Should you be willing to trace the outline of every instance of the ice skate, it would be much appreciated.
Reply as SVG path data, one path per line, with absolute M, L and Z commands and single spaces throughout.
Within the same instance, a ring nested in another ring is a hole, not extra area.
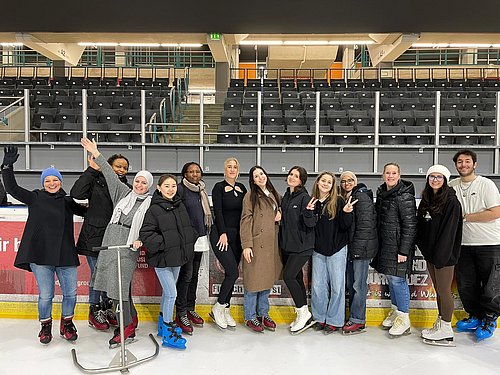
M 392 327 L 397 316 L 397 306 L 391 304 L 391 309 L 387 316 L 382 323 L 382 328 L 386 330 L 390 329 Z
M 480 324 L 480 325 L 476 330 L 476 338 L 478 342 L 492 337 L 497 326 L 497 320 L 496 322 L 497 317 L 493 315 L 487 314 Z
M 391 337 L 399 337 L 410 334 L 410 325 L 409 314 L 398 311 L 396 313 L 397 315 L 391 328 L 389 329 L 389 333 Z
M 102 301 L 101 304 L 101 310 L 104 311 L 104 314 L 109 325 L 110 326 L 118 326 L 118 323 L 116 315 L 114 311 L 113 310 L 113 304 L 112 300 L 108 300 L 106 301 Z
M 187 339 L 183 338 L 181 334 L 177 332 L 175 328 L 174 329 L 166 324 L 164 324 L 162 339 L 162 346 L 171 348 L 175 349 L 186 350 L 186 345 Z
M 226 305 L 225 310 L 225 318 L 226 316 L 227 325 L 229 329 L 233 329 L 237 326 L 236 322 L 232 316 L 230 311 L 230 307 Z
M 451 326 L 451 322 L 446 322 L 441 320 L 439 316 L 432 329 L 422 331 L 422 338 L 424 343 L 429 345 L 454 347 L 454 333 Z
M 323 333 L 326 335 L 328 335 L 335 332 L 339 330 L 340 328 L 329 324 L 325 324 Z
M 101 308 L 101 304 L 98 304 L 94 305 L 90 305 L 89 309 L 89 313 L 88 322 L 89 326 L 101 331 L 107 330 L 109 328 L 109 324 L 106 318 L 105 313 Z
M 157 336 L 160 337 L 162 336 L 163 325 L 164 323 L 163 319 L 163 315 L 160 311 L 158 318 L 157 327 Z
M 247 320 L 245 321 L 245 325 L 253 331 L 259 333 L 263 333 L 264 329 L 261 324 L 259 320 L 256 318 L 252 318 L 254 319 Z
M 68 317 L 66 318 L 61 318 L 60 325 L 60 335 L 65 339 L 69 341 L 75 341 L 78 337 L 77 330 L 73 322 L 72 317 Z
M 421 333 L 421 337 L 424 337 L 429 335 L 435 332 L 439 328 L 441 321 L 441 316 L 438 316 L 435 321 L 432 328 L 428 329 L 423 329 Z
M 124 327 L 124 335 L 125 339 L 124 342 L 125 344 L 129 344 L 134 342 L 138 340 L 135 339 L 135 329 L 132 323 Z M 114 335 L 109 341 L 109 348 L 112 349 L 120 346 L 121 344 L 121 340 L 120 331 L 119 327 L 114 329 Z
M 196 311 L 192 310 L 188 310 L 187 312 L 187 316 L 189 320 L 190 320 L 192 324 L 202 327 L 204 324 L 204 320 Z
M 175 317 L 175 323 L 181 328 L 183 333 L 190 335 L 192 335 L 194 330 L 192 325 L 191 325 L 190 321 L 187 316 L 188 315 L 184 315 L 180 316 Z
M 361 324 L 355 323 L 349 320 L 342 328 L 342 334 L 345 335 L 350 335 L 357 334 L 365 332 L 365 324 Z
M 226 317 L 225 312 L 225 304 L 223 305 L 218 302 L 216 302 L 213 306 L 209 314 L 209 315 L 219 328 L 223 330 L 227 328 L 228 326 Z
M 456 326 L 456 331 L 459 332 L 474 332 L 479 327 L 481 323 L 480 319 L 474 316 L 471 315 L 467 318 L 465 318 L 459 321 L 457 321 Z
M 299 308 L 296 308 L 297 316 L 296 322 L 290 330 L 292 335 L 296 335 L 301 333 L 313 326 L 316 322 L 312 317 L 312 315 L 307 305 L 305 305 Z
M 44 344 L 48 344 L 51 342 L 52 338 L 52 319 L 47 319 L 49 320 L 41 321 L 41 329 L 38 335 L 40 343 Z
M 265 316 L 263 317 L 257 317 L 257 318 L 263 327 L 266 329 L 274 332 L 276 329 L 276 324 L 269 316 Z

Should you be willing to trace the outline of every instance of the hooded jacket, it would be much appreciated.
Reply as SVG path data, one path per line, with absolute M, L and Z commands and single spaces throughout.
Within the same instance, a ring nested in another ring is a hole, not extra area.
M 140 239 L 146 248 L 146 261 L 151 266 L 160 268 L 169 267 L 178 267 L 183 265 L 190 261 L 193 257 L 194 251 L 194 244 L 198 235 L 192 226 L 190 218 L 184 205 L 181 198 L 176 194 L 171 201 L 166 199 L 157 191 L 155 191 L 149 208 L 146 213 L 139 235 Z
M 416 214 L 415 191 L 413 183 L 405 180 L 400 180 L 394 188 L 388 190 L 385 183 L 378 188 L 376 204 L 379 251 L 372 263 L 373 267 L 380 273 L 401 277 L 411 273 L 412 260 L 414 252 L 417 220 Z M 398 254 L 407 256 L 407 261 L 398 263 Z
M 82 200 L 87 199 L 89 205 L 78 239 L 77 244 L 78 254 L 97 257 L 99 251 L 94 251 L 94 248 L 101 246 L 104 234 L 113 212 L 113 206 L 105 177 L 101 172 L 89 167 L 88 167 L 76 181 L 71 189 L 70 194 L 73 198 Z M 126 177 L 119 179 L 126 185 L 131 187 L 127 182 Z
M 378 250 L 377 220 L 375 206 L 373 200 L 373 192 L 360 182 L 358 185 L 354 187 L 351 193 L 352 201 L 358 200 L 354 207 L 353 213 L 354 217 L 353 223 L 349 228 L 349 243 L 348 250 L 349 258 L 353 260 L 362 259 L 372 259 L 377 254 Z
M 462 234 L 462 210 L 454 189 L 448 186 L 448 199 L 441 213 L 430 213 L 419 210 L 418 214 L 417 231 L 417 245 L 425 259 L 437 268 L 456 265 L 460 254 Z
M 315 236 L 314 227 L 316 224 L 316 219 L 312 211 L 306 209 L 311 198 L 304 187 L 296 189 L 293 193 L 288 188 L 281 202 L 281 206 L 282 214 L 279 233 L 279 245 L 281 250 L 287 253 L 293 253 L 308 256 L 312 255 L 315 243 Z

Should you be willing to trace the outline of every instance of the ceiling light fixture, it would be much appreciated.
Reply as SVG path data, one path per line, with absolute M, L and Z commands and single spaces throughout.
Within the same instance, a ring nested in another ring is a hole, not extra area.
M 364 45 L 372 44 L 376 43 L 372 40 L 346 40 L 340 41 L 329 41 L 328 44 L 333 45 Z
M 4 42 L 0 43 L 0 45 L 3 47 L 10 47 L 23 46 L 23 43 L 16 42 L 12 43 L 8 42 Z
M 160 47 L 160 43 L 119 43 L 120 46 L 127 47 Z
M 112 42 L 79 42 L 78 45 L 80 46 L 91 47 L 95 46 L 100 47 L 113 47 L 118 46 L 118 43 Z
M 240 45 L 283 45 L 283 41 L 277 40 L 262 41 L 256 40 L 244 40 L 239 42 Z
M 284 45 L 294 45 L 298 46 L 313 45 L 328 45 L 329 42 L 327 41 L 313 40 L 296 40 L 298 41 L 290 40 L 286 40 L 288 41 L 284 41 Z

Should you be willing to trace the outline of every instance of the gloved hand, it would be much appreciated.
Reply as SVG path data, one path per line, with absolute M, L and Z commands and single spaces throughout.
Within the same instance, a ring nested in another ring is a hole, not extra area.
M 17 146 L 11 146 L 4 147 L 4 157 L 2 165 L 2 167 L 7 166 L 11 166 L 17 161 L 19 157 L 18 148 Z

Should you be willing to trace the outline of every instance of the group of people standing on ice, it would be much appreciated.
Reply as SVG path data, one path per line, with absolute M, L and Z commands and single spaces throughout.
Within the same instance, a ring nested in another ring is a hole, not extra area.
M 240 166 L 236 158 L 228 158 L 224 164 L 224 180 L 215 184 L 212 191 L 213 215 L 200 165 L 195 162 L 185 163 L 181 182 L 172 174 L 161 175 L 152 194 L 153 176 L 147 171 L 137 172 L 130 186 L 125 179 L 129 164 L 127 158 L 118 154 L 106 160 L 93 141 L 83 138 L 82 145 L 89 153 L 89 167 L 76 182 L 69 197 L 62 189 L 62 175 L 54 168 L 47 168 L 41 175 L 42 190 L 29 191 L 17 185 L 12 167 L 19 155 L 16 147 L 6 147 L 1 173 L 8 193 L 28 205 L 29 215 L 14 265 L 34 273 L 39 289 L 40 342 L 47 344 L 52 340 L 52 301 L 54 294 L 54 273 L 59 278 L 63 295 L 60 333 L 67 340 L 77 340 L 77 331 L 72 319 L 76 302 L 76 271 L 79 253 L 86 256 L 92 274 L 89 292 L 89 324 L 100 331 L 119 324 L 116 313 L 120 292 L 117 279 L 117 250 L 121 256 L 124 340 L 134 339 L 138 321 L 132 298 L 132 278 L 136 265 L 138 248 L 145 246 L 147 263 L 154 268 L 162 288 L 158 332 L 164 346 L 185 349 L 187 340 L 181 334 L 193 334 L 193 326 L 205 323 L 195 310 L 198 275 L 203 253 L 212 248 L 225 273 L 218 297 L 209 314 L 221 329 L 237 326 L 230 309 L 234 285 L 239 275 L 239 262 L 243 265 L 245 326 L 254 331 L 275 330 L 276 324 L 269 314 L 269 295 L 276 281 L 282 278 L 291 293 L 297 317 L 290 325 L 291 334 L 297 334 L 310 327 L 328 334 L 337 331 L 349 334 L 364 331 L 366 322 L 367 275 L 370 264 L 387 278 L 392 308 L 382 323 L 392 337 L 410 333 L 410 294 L 406 276 L 410 273 L 416 243 L 424 257 L 437 294 L 438 316 L 432 328 L 421 331 L 425 343 L 451 345 L 454 337 L 451 321 L 454 306 L 451 291 L 453 276 L 456 271 L 458 290 L 468 317 L 457 322 L 456 331 L 475 332 L 478 341 L 492 336 L 500 310 L 500 195 L 493 181 L 475 174 L 477 157 L 473 150 L 459 150 L 453 158 L 459 177 L 450 182 L 451 172 L 443 165 L 433 165 L 428 170 L 420 204 L 417 210 L 413 183 L 403 178 L 397 163 L 386 163 L 376 196 L 350 171 L 343 171 L 338 182 L 334 174 L 325 170 L 316 177 L 310 195 L 305 186 L 309 175 L 302 166 L 292 166 L 287 176 L 287 191 L 281 196 L 275 189 L 266 171 L 259 165 L 249 170 L 248 189 L 238 180 Z M 302 268 L 312 258 L 310 310 L 308 304 Z M 73 240 L 73 213 L 86 217 L 76 246 Z M 116 328 L 109 346 L 120 345 L 120 332 Z M 89 200 L 86 207 L 76 204 L 72 198 Z M 348 293 L 349 316 L 345 316 L 345 289 Z M 122 249 L 97 250 L 113 245 L 123 245 Z

